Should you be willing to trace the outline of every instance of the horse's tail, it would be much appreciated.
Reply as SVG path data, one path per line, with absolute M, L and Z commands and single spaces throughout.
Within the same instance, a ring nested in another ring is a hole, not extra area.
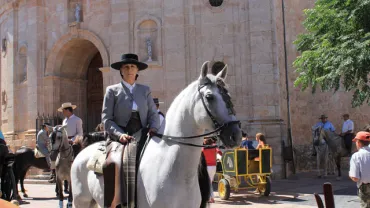
M 201 195 L 202 199 L 201 203 L 200 208 L 205 208 L 209 199 L 211 191 L 214 191 L 210 188 L 211 186 L 210 181 L 207 169 L 207 166 L 204 154 L 202 151 L 200 161 L 198 168 L 198 177 Z

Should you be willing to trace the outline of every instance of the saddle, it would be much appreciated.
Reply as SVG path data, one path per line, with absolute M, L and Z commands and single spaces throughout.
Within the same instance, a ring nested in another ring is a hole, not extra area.
M 127 207 L 135 207 L 136 175 L 136 164 L 137 142 L 133 139 L 127 146 L 115 141 L 109 140 L 106 142 L 102 142 L 97 151 L 91 157 L 87 164 L 87 169 L 94 171 L 98 175 L 104 177 L 104 207 L 110 207 L 114 208 L 120 205 Z M 141 130 L 133 135 L 134 138 L 141 139 Z
M 40 150 L 39 152 L 37 145 L 34 150 L 34 154 L 35 158 L 45 158 L 45 156 Z

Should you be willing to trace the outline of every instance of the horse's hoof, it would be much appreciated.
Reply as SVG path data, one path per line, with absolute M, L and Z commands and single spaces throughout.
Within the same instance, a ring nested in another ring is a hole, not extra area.
M 17 206 L 19 206 L 19 202 L 16 200 L 12 200 L 11 203 Z
M 23 194 L 23 198 L 24 197 L 28 198 L 28 195 L 27 194 Z
M 59 208 L 63 208 L 63 201 L 59 201 Z

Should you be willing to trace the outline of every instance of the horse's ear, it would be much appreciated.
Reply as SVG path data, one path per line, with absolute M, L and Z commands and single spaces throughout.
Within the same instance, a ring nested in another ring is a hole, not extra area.
M 205 61 L 207 62 L 204 62 L 201 68 L 201 71 L 199 79 L 201 79 L 207 76 L 208 71 L 208 67 L 209 61 Z
M 224 67 L 216 76 L 216 77 L 221 78 L 224 80 L 226 79 L 227 73 L 228 69 L 227 71 L 228 67 L 226 63 Z
M 67 126 L 67 124 L 60 126 L 59 130 L 64 130 Z
M 48 131 L 53 131 L 53 127 L 49 125 L 44 125 L 46 126 Z

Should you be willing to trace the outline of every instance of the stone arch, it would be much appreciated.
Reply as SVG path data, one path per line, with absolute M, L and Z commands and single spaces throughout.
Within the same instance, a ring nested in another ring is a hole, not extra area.
M 79 29 L 73 33 L 69 33 L 63 36 L 55 43 L 48 56 L 45 69 L 44 76 L 59 75 L 60 64 L 62 64 L 63 60 L 61 60 L 60 53 L 66 52 L 66 48 L 73 47 L 73 44 L 78 42 L 85 45 L 89 44 L 97 49 L 101 56 L 103 62 L 103 66 L 109 66 L 109 55 L 107 50 L 102 41 L 94 34 L 87 30 Z

